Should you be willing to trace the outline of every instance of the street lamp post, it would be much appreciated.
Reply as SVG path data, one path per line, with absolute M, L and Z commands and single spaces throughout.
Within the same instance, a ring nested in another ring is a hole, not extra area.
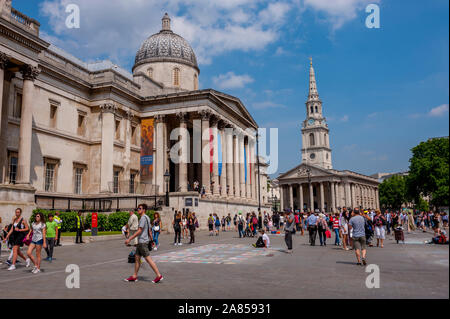
M 311 170 L 308 168 L 306 171 L 306 172 L 308 176 L 309 191 L 311 191 Z M 311 204 L 310 202 L 310 208 L 312 214 L 314 210 L 314 202 L 312 202 Z M 310 193 L 310 197 L 311 199 L 311 195 Z
M 167 169 L 164 175 L 164 179 L 166 184 L 166 190 L 165 203 L 166 207 L 169 207 L 169 190 L 170 174 L 168 170 Z

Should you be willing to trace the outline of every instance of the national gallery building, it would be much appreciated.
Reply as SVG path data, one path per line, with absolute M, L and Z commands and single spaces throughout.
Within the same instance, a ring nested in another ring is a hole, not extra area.
M 258 195 L 258 168 L 256 164 L 256 135 L 249 132 L 258 128 L 257 123 L 238 98 L 210 89 L 198 90 L 200 72 L 194 51 L 186 40 L 171 31 L 171 20 L 167 14 L 162 18 L 162 30 L 146 39 L 137 53 L 132 74 L 109 62 L 86 63 L 39 38 L 39 22 L 12 8 L 10 0 L 1 0 L 0 5 L 0 213 L 9 220 L 16 207 L 21 207 L 28 216 L 34 208 L 93 211 L 110 211 L 134 208 L 138 202 L 146 202 L 150 207 L 161 208 L 166 192 L 170 193 L 169 207 L 179 210 L 189 209 L 196 212 L 202 226 L 206 226 L 206 216 L 215 212 L 221 216 L 230 213 L 257 211 L 260 198 L 262 210 L 269 210 L 265 184 Z M 174 134 L 173 129 L 179 129 L 180 134 Z

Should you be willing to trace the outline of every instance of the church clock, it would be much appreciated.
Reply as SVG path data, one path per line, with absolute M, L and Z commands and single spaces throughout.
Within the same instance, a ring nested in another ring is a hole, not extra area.
M 309 119 L 308 123 L 310 126 L 314 125 L 315 121 L 314 119 Z

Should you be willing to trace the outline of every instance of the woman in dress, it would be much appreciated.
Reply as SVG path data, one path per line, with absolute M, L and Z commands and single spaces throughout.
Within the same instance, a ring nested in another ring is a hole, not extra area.
M 340 230 L 342 237 L 343 241 L 342 239 L 343 249 L 347 251 L 350 249 L 347 247 L 348 239 L 348 216 L 346 213 L 348 212 L 343 212 L 341 216 L 339 221 L 340 225 Z

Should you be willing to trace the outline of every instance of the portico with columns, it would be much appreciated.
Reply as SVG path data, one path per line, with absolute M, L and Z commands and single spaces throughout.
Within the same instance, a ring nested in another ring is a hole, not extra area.
M 198 89 L 200 70 L 193 49 L 186 40 L 171 30 L 171 20 L 168 14 L 163 15 L 161 30 L 145 39 L 136 55 L 132 73 L 107 61 L 86 63 L 39 37 L 39 22 L 14 9 L 12 0 L 0 1 L 0 210 L 7 221 L 18 207 L 22 208 L 27 219 L 35 207 L 47 209 L 64 198 L 71 210 L 90 210 L 84 203 L 94 197 L 114 203 L 108 210 L 120 210 L 118 198 L 134 197 L 125 207 L 133 208 L 137 202 L 144 202 L 157 209 L 162 209 L 166 185 L 164 174 L 169 171 L 170 209 L 195 211 L 202 227 L 206 227 L 207 214 L 214 212 L 223 215 L 230 213 L 258 211 L 256 153 L 254 132 L 258 125 L 241 101 L 236 97 L 211 89 Z M 200 193 L 193 188 L 197 183 L 204 191 Z M 144 136 L 151 142 L 143 145 Z
M 282 174 L 278 178 L 281 201 L 281 210 L 299 210 L 305 212 L 336 212 L 345 207 L 352 208 L 359 207 L 363 209 L 379 209 L 378 181 L 374 178 L 347 170 L 341 171 L 333 169 L 332 160 L 332 149 L 330 143 L 330 131 L 326 119 L 323 115 L 323 104 L 318 93 L 315 70 L 311 58 L 309 76 L 309 87 L 306 105 L 306 118 L 302 124 L 302 147 L 301 151 L 302 155 L 301 164 L 294 168 Z

